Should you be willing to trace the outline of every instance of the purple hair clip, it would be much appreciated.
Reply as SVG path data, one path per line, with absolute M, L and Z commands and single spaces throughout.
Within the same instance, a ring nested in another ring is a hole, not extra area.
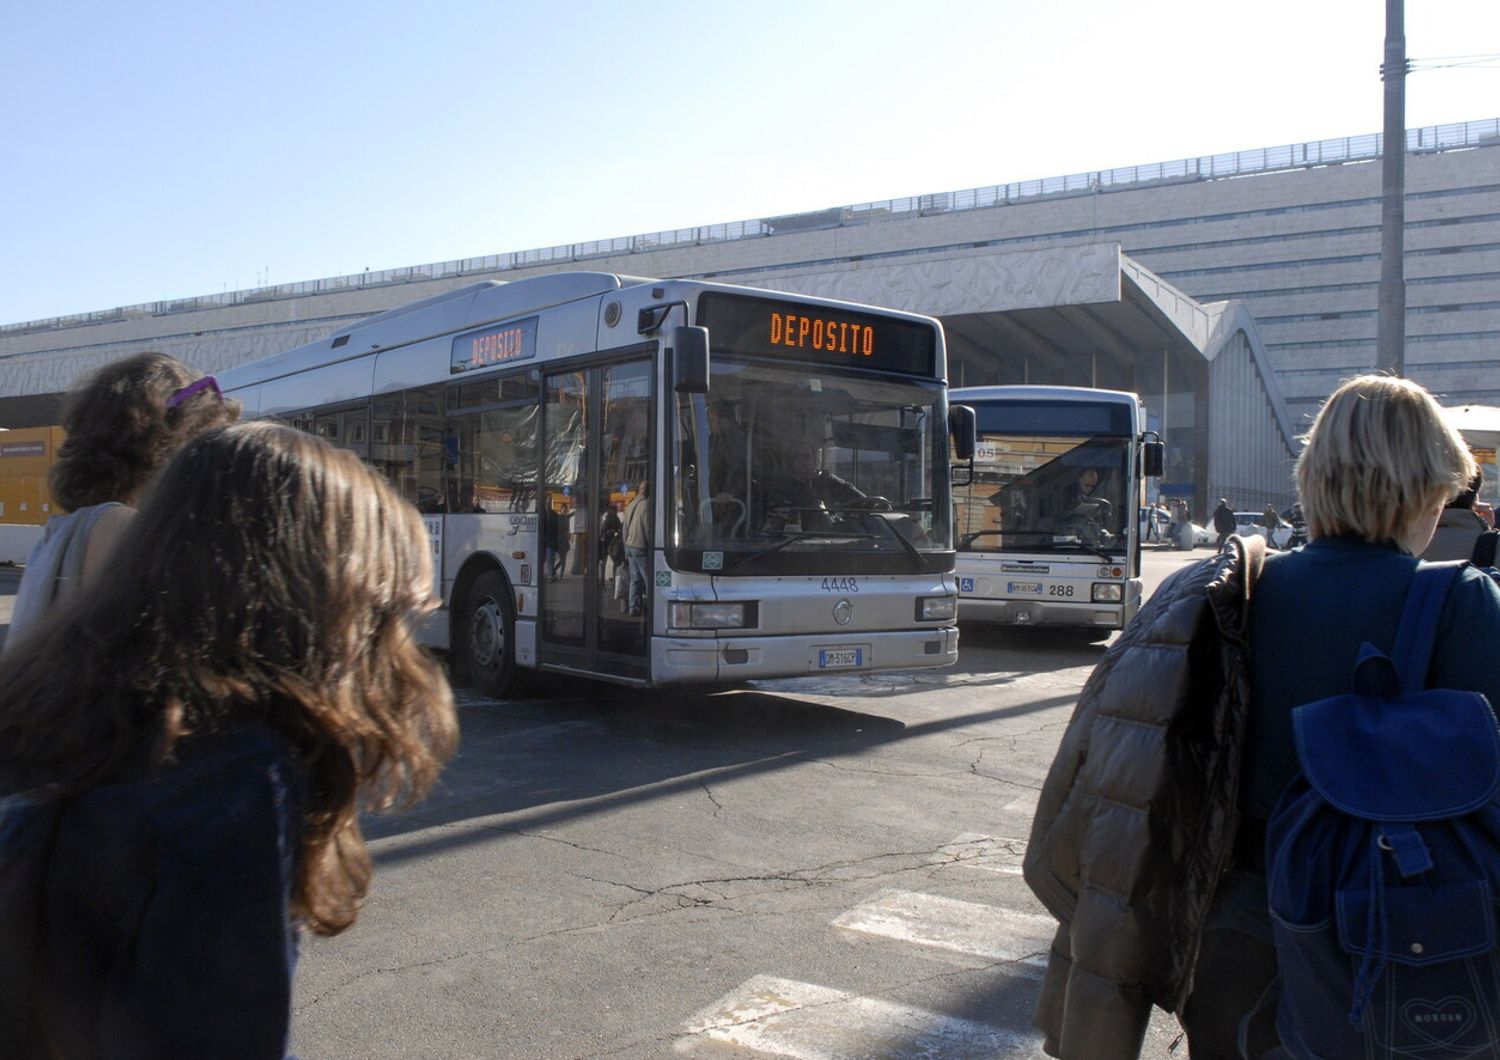
M 177 390 L 169 396 L 166 402 L 166 408 L 172 408 L 181 404 L 196 394 L 206 389 L 211 389 L 218 399 L 222 401 L 222 394 L 215 379 L 212 375 L 207 375 L 194 382 Z

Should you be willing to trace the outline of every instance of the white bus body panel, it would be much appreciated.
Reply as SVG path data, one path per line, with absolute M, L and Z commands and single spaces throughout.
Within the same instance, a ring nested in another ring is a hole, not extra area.
M 1120 579 L 1098 576 L 1101 561 L 1093 557 L 1077 560 L 1052 558 L 1027 559 L 1011 554 L 963 553 L 959 577 L 959 617 L 976 621 L 1017 625 L 1095 627 L 1107 629 L 1124 628 L 1138 609 L 1142 592 L 1141 578 L 1124 580 L 1124 603 L 1092 602 L 1092 586 L 1097 582 L 1119 583 Z
M 935 622 L 929 628 L 913 629 L 915 603 L 920 597 L 953 595 L 951 575 L 776 576 L 732 578 L 673 572 L 671 587 L 656 589 L 653 608 L 654 640 L 651 679 L 654 684 L 700 681 L 725 681 L 952 666 L 957 662 L 958 630 L 955 624 Z M 795 634 L 766 634 L 751 630 L 691 631 L 667 628 L 671 602 L 688 600 L 755 601 L 762 629 L 797 629 Z M 657 570 L 663 570 L 663 556 L 657 553 Z

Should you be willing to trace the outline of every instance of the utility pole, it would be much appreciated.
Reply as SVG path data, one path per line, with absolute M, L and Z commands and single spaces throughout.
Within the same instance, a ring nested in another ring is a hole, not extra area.
M 1405 373 L 1404 204 L 1404 166 L 1405 144 L 1404 91 L 1408 63 L 1405 53 L 1403 0 L 1386 0 L 1386 32 L 1381 76 L 1384 82 L 1384 129 L 1382 147 L 1382 205 L 1381 276 L 1378 299 L 1377 350 L 1376 368 L 1401 377 Z

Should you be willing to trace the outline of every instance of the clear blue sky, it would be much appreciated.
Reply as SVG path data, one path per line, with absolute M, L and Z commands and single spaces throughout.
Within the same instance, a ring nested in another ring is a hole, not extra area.
M 501 0 L 203 3 L 13 2 L 0 17 L 5 46 L 0 81 L 0 323 L 388 268 L 1381 130 L 1382 0 L 1265 0 L 1256 4 L 1187 0 L 927 0 L 920 2 L 801 0 L 506 3 Z M 1408 0 L 1406 38 L 1413 60 L 1500 52 L 1500 1 Z M 1420 71 L 1408 79 L 1408 127 L 1500 117 L 1500 65 Z

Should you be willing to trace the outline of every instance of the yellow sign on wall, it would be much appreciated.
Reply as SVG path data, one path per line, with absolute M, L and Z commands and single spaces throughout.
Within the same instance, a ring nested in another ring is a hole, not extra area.
M 49 474 L 65 432 L 59 427 L 17 429 L 0 432 L 0 523 L 13 524 L 44 525 L 53 514 L 60 514 L 50 495 Z

